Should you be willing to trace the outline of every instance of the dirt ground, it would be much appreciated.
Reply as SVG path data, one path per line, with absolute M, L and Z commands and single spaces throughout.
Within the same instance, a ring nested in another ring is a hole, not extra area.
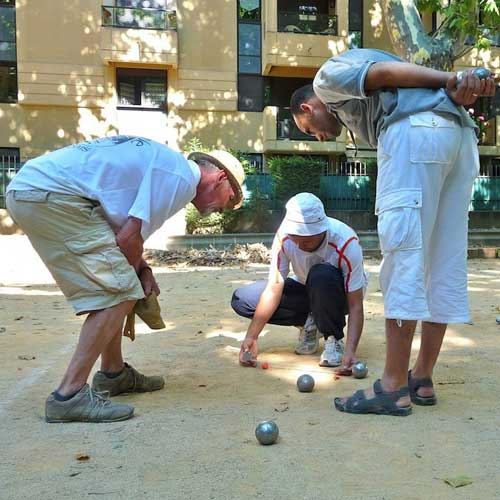
M 382 300 L 377 281 L 378 261 L 368 261 L 371 280 L 365 303 L 366 324 L 358 355 L 369 364 L 368 380 L 334 379 L 331 370 L 318 368 L 318 356 L 297 357 L 292 353 L 297 331 L 293 328 L 269 326 L 261 337 L 261 359 L 271 364 L 268 370 L 238 367 L 237 353 L 248 322 L 234 315 L 229 304 L 232 289 L 266 275 L 266 265 L 253 265 L 243 268 L 155 268 L 162 291 L 161 302 L 168 328 L 153 333 L 139 323 L 136 342 L 124 341 L 126 359 L 144 372 L 166 375 L 166 388 L 161 392 L 118 398 L 135 405 L 137 415 L 132 420 L 114 424 L 46 424 L 43 419 L 44 400 L 59 381 L 77 339 L 81 318 L 76 318 L 23 237 L 0 237 L 0 408 L 0 499 L 54 499 L 67 498 L 216 500 L 235 499 L 500 499 L 499 459 L 500 409 L 497 384 L 500 377 L 500 327 L 494 320 L 500 313 L 500 260 L 471 260 L 469 278 L 474 325 L 450 326 L 435 377 L 439 405 L 431 408 L 416 407 L 411 417 L 351 416 L 332 409 L 333 396 L 348 394 L 373 382 L 383 368 L 384 350 Z M 262 419 L 275 419 L 281 431 L 278 445 L 261 447 L 254 438 L 254 427 Z M 298 375 L 307 372 L 316 377 L 316 389 L 310 394 L 299 393 L 294 385 Z M 474 482 L 456 489 L 443 481 L 463 474 Z M 77 461 L 77 455 L 87 455 L 89 460 Z

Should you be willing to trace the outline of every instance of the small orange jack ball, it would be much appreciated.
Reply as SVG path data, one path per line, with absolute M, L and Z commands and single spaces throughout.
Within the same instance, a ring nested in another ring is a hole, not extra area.
M 262 365 L 262 369 L 267 369 L 269 368 L 269 364 L 266 362 L 262 362 L 261 367 Z

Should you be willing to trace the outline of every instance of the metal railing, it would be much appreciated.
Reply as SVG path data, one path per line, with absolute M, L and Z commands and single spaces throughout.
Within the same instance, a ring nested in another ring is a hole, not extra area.
M 0 156 L 0 208 L 5 208 L 5 195 L 6 189 L 9 183 L 21 167 L 21 164 L 18 156 Z
M 278 32 L 284 32 L 338 36 L 337 16 L 328 14 L 318 13 L 304 13 L 297 11 L 293 12 L 279 11 L 278 14 Z
M 152 8 L 138 8 L 126 7 L 102 6 L 102 25 L 108 27 L 113 27 L 139 29 L 162 30 L 177 30 L 177 24 L 176 11 L 170 11 Z

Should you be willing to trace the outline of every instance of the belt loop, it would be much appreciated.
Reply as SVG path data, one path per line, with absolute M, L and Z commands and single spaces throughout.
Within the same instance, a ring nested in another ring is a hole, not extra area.
M 403 324 L 403 321 L 401 319 L 397 319 L 396 322 L 397 326 L 400 328 L 402 328 Z

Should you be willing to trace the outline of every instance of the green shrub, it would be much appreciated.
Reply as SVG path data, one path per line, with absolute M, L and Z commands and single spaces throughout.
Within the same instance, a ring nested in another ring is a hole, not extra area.
M 223 231 L 224 214 L 214 213 L 206 217 L 202 217 L 192 203 L 187 206 L 185 218 L 186 222 L 186 232 L 189 234 L 221 234 Z
M 320 186 L 320 177 L 327 163 L 324 159 L 316 159 L 310 156 L 277 156 L 269 159 L 267 164 L 275 185 L 275 195 L 278 200 L 283 202 L 298 193 L 303 192 L 310 192 L 319 196 Z

